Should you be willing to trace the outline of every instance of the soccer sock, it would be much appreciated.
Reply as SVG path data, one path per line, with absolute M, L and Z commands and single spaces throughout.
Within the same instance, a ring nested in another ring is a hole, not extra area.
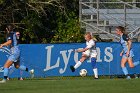
M 4 68 L 4 79 L 7 80 L 8 74 L 8 72 L 9 68 Z
M 22 65 L 18 68 L 21 70 L 26 71 L 28 72 L 28 68 L 25 68 L 27 67 Z
M 95 78 L 98 78 L 98 70 L 99 69 L 95 68 L 93 70 Z
M 13 65 L 9 67 L 9 73 L 7 74 L 11 74 L 15 71 L 15 67 Z
M 125 75 L 128 75 L 128 71 L 126 67 L 122 67 L 122 70 Z
M 133 63 L 135 67 L 136 66 L 140 64 L 140 61 L 135 62 Z
M 75 64 L 74 68 L 76 69 L 83 63 L 79 61 Z

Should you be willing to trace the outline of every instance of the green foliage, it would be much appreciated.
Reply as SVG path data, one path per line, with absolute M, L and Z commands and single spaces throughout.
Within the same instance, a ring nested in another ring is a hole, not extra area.
M 13 0 L 11 1 L 3 2 L 4 9 L 8 12 L 6 9 L 8 9 L 10 13 L 10 11 L 14 11 L 12 15 L 8 17 L 7 16 L 7 20 L 12 19 L 14 19 L 15 22 L 21 23 L 21 25 L 19 25 L 15 24 L 16 28 L 18 28 L 22 34 L 22 41 L 24 41 L 30 43 L 47 43 L 74 42 L 79 42 L 83 41 L 83 32 L 80 31 L 80 27 L 78 19 L 78 0 L 37 0 L 25 0 L 16 1 L 18 0 Z M 38 2 L 43 2 L 45 1 L 45 3 L 40 3 Z
M 67 21 L 63 23 L 64 22 L 58 22 L 58 26 L 57 31 L 54 37 L 51 42 L 54 43 L 58 43 L 73 42 L 82 42 L 83 40 L 83 32 L 81 32 L 80 28 L 79 19 L 77 18 L 73 19 L 75 18 L 70 18 L 69 20 L 65 20 Z
M 21 22 L 24 23 L 26 28 L 25 29 L 23 33 L 23 38 L 22 39 L 23 41 L 26 40 L 26 37 L 29 36 L 31 40 L 30 39 L 30 43 L 39 43 L 38 37 L 37 33 L 38 34 L 37 30 L 34 28 L 36 28 L 40 29 L 38 28 L 43 27 L 40 19 L 35 12 L 32 11 L 30 14 L 23 19 L 22 20 Z

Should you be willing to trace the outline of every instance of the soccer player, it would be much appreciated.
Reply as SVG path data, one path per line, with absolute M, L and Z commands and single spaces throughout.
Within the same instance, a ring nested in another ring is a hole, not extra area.
M 84 35 L 86 42 L 86 47 L 82 49 L 77 49 L 76 52 L 82 52 L 82 56 L 80 60 L 74 65 L 76 66 L 70 66 L 71 71 L 74 72 L 75 72 L 75 71 L 82 63 L 83 62 L 88 58 L 91 57 L 91 63 L 92 65 L 95 78 L 96 79 L 98 79 L 98 71 L 96 65 L 96 60 L 97 54 L 95 41 L 92 39 L 92 36 L 90 32 L 86 32 L 85 37 Z
M 5 83 L 7 79 L 9 70 L 9 68 L 13 63 L 15 67 L 15 68 L 29 72 L 33 75 L 34 74 L 34 70 L 32 69 L 33 70 L 28 70 L 28 68 L 27 67 L 22 65 L 20 66 L 18 61 L 20 56 L 19 44 L 19 40 L 20 34 L 18 31 L 17 33 L 13 31 L 13 26 L 12 25 L 8 25 L 6 29 L 7 33 L 7 42 L 4 43 L 0 45 L 0 49 L 1 48 L 4 46 L 9 46 L 12 54 L 8 57 L 8 59 L 4 65 L 4 77 L 2 81 L 0 81 L 0 83 Z
M 121 65 L 122 70 L 126 77 L 126 79 L 131 79 L 130 74 L 129 76 L 128 71 L 125 65 L 127 61 L 128 63 L 130 68 L 134 68 L 136 66 L 140 64 L 140 61 L 135 62 L 133 63 L 132 59 L 133 61 L 133 55 L 134 57 L 132 46 L 132 42 L 129 38 L 125 33 L 125 28 L 121 26 L 117 26 L 119 27 L 116 27 L 116 34 L 119 35 L 120 35 L 120 41 L 122 48 L 123 48 L 121 54 L 120 52 L 120 56 L 122 56 Z M 135 78 L 137 78 L 136 76 Z

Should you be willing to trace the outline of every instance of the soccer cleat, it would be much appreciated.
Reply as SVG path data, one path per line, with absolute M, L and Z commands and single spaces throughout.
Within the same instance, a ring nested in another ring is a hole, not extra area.
M 129 76 L 126 77 L 127 81 L 128 80 L 132 78 Z
M 34 78 L 34 69 L 31 69 L 29 72 L 31 76 L 31 78 Z
M 6 80 L 4 78 L 1 82 L 0 80 L 0 83 L 6 83 Z
M 138 77 L 138 75 L 136 74 L 134 74 L 136 80 Z
M 138 77 L 135 77 L 135 79 L 138 79 Z
M 25 80 L 21 77 L 19 77 L 18 80 Z
M 96 78 L 93 79 L 100 79 L 98 78 L 94 77 Z
M 70 66 L 71 71 L 74 72 L 75 72 L 75 70 L 74 66 Z

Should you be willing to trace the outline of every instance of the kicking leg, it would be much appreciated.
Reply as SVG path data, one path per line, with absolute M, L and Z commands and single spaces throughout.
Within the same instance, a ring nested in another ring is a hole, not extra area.
M 15 62 L 14 64 L 16 69 L 17 68 L 18 69 L 19 67 L 20 70 L 29 72 L 31 74 L 31 78 L 35 77 L 34 76 L 34 69 L 28 70 L 28 68 L 27 67 L 23 65 L 19 66 L 19 62 Z
M 70 66 L 71 71 L 74 72 L 75 72 L 75 68 L 76 70 L 79 66 L 80 68 L 80 66 L 82 63 L 83 62 L 86 60 L 87 56 L 83 54 L 80 60 L 81 61 L 79 61 L 74 65 L 76 66 Z
M 139 61 L 133 63 L 133 59 L 132 58 L 128 58 L 128 63 L 130 68 L 134 68 L 135 70 L 135 66 L 139 65 L 140 63 Z M 137 74 L 139 73 L 134 73 L 136 79 L 137 78 L 138 78 Z

